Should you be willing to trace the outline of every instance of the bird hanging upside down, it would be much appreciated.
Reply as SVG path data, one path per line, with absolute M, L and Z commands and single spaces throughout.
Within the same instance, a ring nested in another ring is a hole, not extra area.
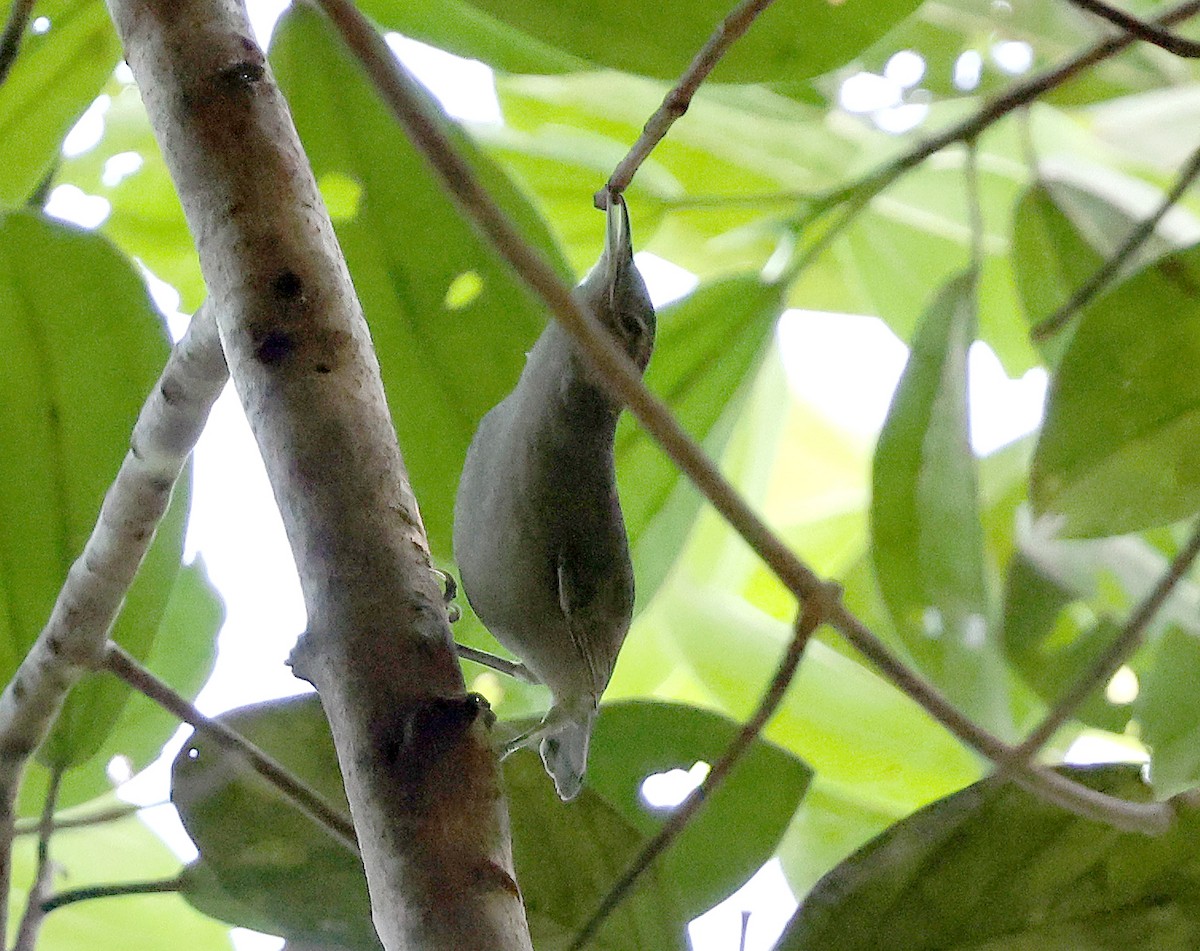
M 634 600 L 634 576 L 615 481 L 613 443 L 620 409 L 561 325 L 553 320 L 540 336 L 513 391 L 484 417 L 467 453 L 455 503 L 454 548 L 466 596 L 486 628 L 552 692 L 552 706 L 539 727 L 517 743 L 539 739 L 542 759 L 562 800 L 575 798 L 583 782 L 593 721 L 631 622 Z M 654 348 L 655 313 L 633 255 L 627 208 L 620 195 L 610 195 L 606 215 L 606 241 L 599 261 L 575 291 L 576 299 L 596 318 L 642 372 Z

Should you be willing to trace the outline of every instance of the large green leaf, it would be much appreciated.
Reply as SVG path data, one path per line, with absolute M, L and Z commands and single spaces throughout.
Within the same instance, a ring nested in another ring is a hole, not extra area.
M 74 185 L 86 193 L 102 197 L 111 204 L 111 211 L 99 229 L 129 255 L 138 259 L 158 277 L 172 285 L 181 295 L 181 308 L 191 311 L 200 305 L 206 294 L 196 251 L 174 186 L 151 129 L 137 87 L 114 79 L 106 90 L 112 101 L 105 114 L 104 135 L 96 147 L 81 155 L 63 158 L 54 182 Z
M 278 24 L 271 57 L 317 178 L 329 201 L 332 189 L 341 188 L 357 198 L 335 214 L 335 227 L 370 325 L 402 450 L 433 549 L 439 556 L 449 557 L 453 501 L 459 471 L 478 420 L 512 388 L 522 368 L 524 356 L 545 322 L 544 309 L 490 246 L 479 237 L 372 92 L 356 64 L 316 12 L 298 5 Z M 568 271 L 536 213 L 488 159 L 472 147 L 468 139 L 448 123 L 445 128 L 518 227 L 566 277 Z M 581 204 L 591 204 L 591 192 L 577 196 Z M 454 291 L 473 288 L 464 301 Z M 602 218 L 595 212 L 597 234 L 602 232 Z M 427 108 L 438 110 L 431 97 Z
M 753 276 L 743 276 L 701 287 L 660 314 L 656 352 L 646 376 L 646 384 L 669 405 L 685 429 L 714 455 L 719 456 L 744 403 L 744 398 L 766 352 L 783 305 L 781 286 L 767 284 Z M 686 539 L 699 506 L 700 496 L 647 434 L 627 413 L 618 429 L 615 452 L 621 500 L 637 573 L 639 598 L 645 603 L 666 577 Z
M 761 738 L 752 744 L 742 760 L 662 859 L 664 873 L 677 886 L 686 918 L 699 915 L 728 896 L 769 859 L 806 791 L 811 772 L 798 758 Z M 698 762 L 714 764 L 738 733 L 739 725 L 717 714 L 678 704 L 634 701 L 605 705 L 593 738 L 587 784 L 610 802 L 634 826 L 648 836 L 656 832 L 669 813 L 648 806 L 641 789 L 646 777 L 676 769 L 689 770 Z
M 65 134 L 100 92 L 118 60 L 120 47 L 104 4 L 98 0 L 45 0 L 37 5 L 36 14 L 49 22 L 49 28 L 41 34 L 25 33 L 18 59 L 0 89 L 0 201 L 0 206 L 22 204 L 46 175 L 58 154 Z M 7 20 L 11 2 L 0 2 L 0 19 Z
M 460 54 L 486 60 L 497 67 L 525 71 L 555 71 L 578 68 L 579 61 L 670 80 L 682 73 L 731 8 L 720 0 L 664 0 L 660 3 L 631 5 L 623 0 L 556 0 L 547 3 L 536 0 L 471 0 L 450 5 L 373 0 L 368 9 L 381 23 Z M 745 83 L 809 78 L 843 65 L 918 6 L 915 0 L 863 0 L 837 5 L 808 0 L 795 0 L 768 8 L 718 65 L 713 75 L 717 81 Z
M 197 908 L 228 922 L 269 931 L 299 940 L 334 942 L 347 949 L 379 948 L 371 923 L 366 883 L 359 860 L 280 796 L 275 790 L 207 738 L 194 736 L 177 757 L 172 772 L 172 799 L 200 852 L 200 864 L 188 869 L 183 893 Z M 561 804 L 535 753 L 520 752 L 506 760 L 505 770 L 516 867 L 535 946 L 550 950 L 565 947 L 639 849 L 644 834 L 624 813 L 587 787 L 571 805 Z M 260 747 L 336 806 L 346 803 L 331 737 L 317 696 L 310 694 L 233 710 L 219 718 Z M 597 938 L 597 947 L 611 951 L 653 951 L 681 947 L 687 918 L 678 911 L 675 885 L 666 873 L 651 871 L 636 894 L 617 912 Z
M 126 453 L 132 426 L 166 359 L 167 347 L 161 323 L 135 270 L 104 239 L 24 211 L 0 215 L 0 349 L 5 353 L 5 373 L 0 376 L 0 552 L 0 677 L 8 679 L 43 627 L 69 568 L 94 526 L 102 500 Z M 136 657 L 147 656 L 179 570 L 187 494 L 182 488 L 168 515 L 117 620 L 112 636 Z M 43 756 L 67 766 L 90 757 L 104 740 L 125 702 L 127 691 L 113 681 L 96 679 L 78 686 Z
M 1071 538 L 1122 534 L 1178 520 L 1200 509 L 1200 378 L 1192 370 L 1200 359 L 1200 308 L 1194 290 L 1200 271 L 1200 248 L 1192 248 L 1163 258 L 1113 289 L 1085 311 L 1051 384 L 1045 421 L 1031 470 L 1031 498 L 1038 515 L 1054 516 L 1059 533 Z
M 968 349 L 975 335 L 974 280 L 965 274 L 946 284 L 924 315 L 876 449 L 871 517 L 873 558 L 881 590 L 903 642 L 916 661 L 960 707 L 1002 734 L 1011 731 L 1007 676 L 995 634 L 980 518 L 976 465 L 968 438 L 966 372 Z
M 765 732 L 767 738 L 802 757 L 824 779 L 855 788 L 863 803 L 885 813 L 901 815 L 976 780 L 981 774 L 981 763 L 906 696 L 860 664 L 816 640 L 807 646 L 800 669 L 780 710 Z M 790 624 L 767 617 L 740 598 L 712 590 L 701 590 L 674 584 L 661 609 L 681 665 L 695 673 L 714 701 L 736 718 L 748 716 L 773 673 L 791 633 Z
M 811 892 L 779 943 L 780 951 L 864 951 L 890 947 L 914 951 L 985 949 L 992 951 L 1071 951 L 1138 947 L 1184 951 L 1200 943 L 1200 870 L 1194 847 L 1200 824 L 1194 810 L 1185 809 L 1172 829 L 1158 838 L 1123 832 L 1072 815 L 1016 787 L 987 780 L 933 805 L 892 827 L 828 875 Z M 1137 765 L 1070 770 L 1072 777 L 1109 794 L 1142 800 L 1150 798 Z
M 197 951 L 232 951 L 228 928 L 195 913 L 177 894 L 153 894 L 113 897 L 76 903 L 55 910 L 44 920 L 37 941 L 38 951 L 161 951 L 166 946 Z M 162 841 L 135 815 L 120 820 L 55 830 L 50 847 L 54 890 L 170 879 L 178 874 L 179 862 Z M 10 925 L 14 930 L 25 904 L 28 887 L 33 878 L 36 860 L 36 835 L 19 836 L 13 852 L 13 878 L 15 886 L 10 901 Z M 100 802 L 86 812 L 68 813 L 60 818 L 79 818 L 97 812 Z M 117 803 L 109 798 L 102 805 L 111 806 Z

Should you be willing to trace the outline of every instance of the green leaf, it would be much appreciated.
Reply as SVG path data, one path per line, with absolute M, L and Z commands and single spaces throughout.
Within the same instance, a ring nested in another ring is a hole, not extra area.
M 1053 516 L 1059 534 L 1069 537 L 1090 537 L 1128 533 L 1176 521 L 1200 509 L 1200 379 L 1191 369 L 1200 358 L 1200 308 L 1194 290 L 1200 271 L 1200 248 L 1193 248 L 1165 257 L 1104 295 L 1085 311 L 1050 387 L 1045 421 L 1032 464 L 1030 494 L 1037 515 Z
M 158 277 L 172 285 L 181 294 L 181 308 L 193 311 L 207 295 L 195 248 L 179 199 L 152 131 L 137 88 L 114 80 L 107 89 L 112 101 L 105 115 L 104 135 L 96 147 L 83 154 L 64 158 L 55 176 L 55 183 L 73 184 L 85 193 L 102 197 L 110 203 L 112 209 L 99 230 L 129 255 L 138 259 Z
M 206 737 L 194 736 L 176 758 L 172 772 L 172 798 L 202 857 L 186 874 L 184 894 L 198 909 L 233 924 L 269 931 L 299 941 L 332 941 L 341 947 L 371 951 L 379 946 L 371 925 L 369 899 L 360 861 L 263 781 Z M 507 759 L 504 770 L 517 871 L 534 941 L 539 950 L 564 948 L 638 850 L 643 836 L 627 817 L 588 788 L 570 805 L 561 804 L 536 755 L 524 750 Z M 317 696 L 309 694 L 233 710 L 218 719 L 245 736 L 335 805 L 346 806 L 332 739 Z M 678 910 L 674 884 L 667 874 L 651 870 L 644 883 L 598 936 L 596 947 L 611 951 L 652 951 L 681 947 L 686 919 Z
M 918 664 L 962 709 L 1001 734 L 1012 732 L 1005 669 L 995 636 L 980 517 L 976 464 L 969 442 L 967 419 L 967 352 L 975 333 L 974 279 L 964 274 L 945 286 L 924 315 L 876 449 L 871 510 L 872 554 L 881 590 L 903 642 Z
M 767 284 L 754 276 L 744 276 L 702 286 L 682 301 L 662 309 L 655 352 L 646 375 L 647 386 L 667 403 L 682 426 L 714 456 L 719 456 L 745 403 L 745 397 L 767 351 L 783 304 L 781 286 Z M 631 545 L 641 603 L 646 604 L 674 564 L 689 533 L 700 504 L 700 496 L 644 430 L 626 413 L 617 431 L 615 453 L 621 502 Z
M 58 156 L 64 136 L 100 92 L 119 59 L 120 46 L 104 4 L 98 0 L 45 0 L 37 5 L 36 16 L 48 19 L 50 28 L 40 35 L 27 30 L 22 39 L 20 53 L 0 92 L 0 206 L 15 206 L 25 201 L 47 174 Z M 0 3 L 0 19 L 7 20 L 12 3 Z
M 370 325 L 402 450 L 434 552 L 449 558 L 454 492 L 465 453 L 479 419 L 513 387 L 524 364 L 524 356 L 545 323 L 545 311 L 494 250 L 479 237 L 372 92 L 355 63 L 316 12 L 298 5 L 290 10 L 277 27 L 270 57 L 319 183 L 350 180 L 362 187 L 356 215 L 338 221 L 336 231 Z M 516 225 L 565 278 L 568 272 L 535 210 L 458 129 L 446 123 L 448 134 Z M 446 295 L 468 274 L 482 287 L 467 304 L 450 307 Z M 591 192 L 577 196 L 580 204 L 591 204 Z M 602 220 L 596 212 L 596 234 L 602 234 Z M 425 105 L 441 114 L 431 97 Z
M 0 677 L 9 678 L 45 624 L 69 568 L 93 529 L 103 498 L 126 453 L 133 424 L 166 359 L 167 349 L 160 321 L 135 270 L 104 239 L 28 212 L 0 214 L 0 349 L 5 355 L 5 372 L 0 378 L 0 527 L 0 589 L 4 595 L 0 616 Z M 112 636 L 137 658 L 147 656 L 179 570 L 187 496 L 186 482 L 167 516 L 118 619 Z M 63 719 L 41 755 L 64 766 L 91 757 L 111 729 L 127 696 L 126 689 L 99 677 L 75 689 Z
M 1200 828 L 1195 810 L 1184 810 L 1173 829 L 1158 837 L 1119 832 L 1102 824 L 1077 817 L 1018 788 L 986 780 L 933 805 L 894 826 L 825 877 L 809 895 L 777 946 L 782 951 L 864 951 L 887 947 L 916 951 L 969 948 L 996 951 L 1075 951 L 1084 948 L 1150 948 L 1183 951 L 1200 943 L 1200 869 L 1193 848 Z M 1073 778 L 1108 794 L 1139 800 L 1150 798 L 1136 765 L 1064 770 Z
M 745 756 L 661 860 L 664 873 L 678 889 L 686 919 L 697 916 L 727 897 L 760 868 L 771 856 L 807 788 L 811 772 L 797 757 L 760 738 L 751 745 Z M 642 783 L 648 776 L 676 769 L 689 770 L 698 762 L 714 765 L 737 734 L 741 726 L 718 714 L 678 704 L 637 701 L 604 705 L 593 736 L 586 783 L 616 807 L 623 817 L 648 837 L 656 833 L 670 812 L 649 806 L 642 794 Z
M 798 755 L 824 779 L 857 789 L 863 802 L 885 812 L 900 815 L 976 780 L 981 774 L 981 763 L 911 700 L 868 669 L 817 640 L 808 644 L 798 673 L 782 706 L 766 730 L 766 737 Z M 660 607 L 681 665 L 693 672 L 721 707 L 740 720 L 748 715 L 772 675 L 791 634 L 791 625 L 764 615 L 741 599 L 722 592 L 677 584 Z
M 1197 672 L 1200 668 L 1200 645 L 1194 635 L 1172 625 L 1163 634 L 1154 651 L 1154 659 L 1142 682 L 1134 708 L 1141 730 L 1141 738 L 1151 749 L 1150 779 L 1158 796 L 1164 798 L 1192 789 L 1200 782 L 1200 699 L 1195 688 Z
M 369 9 L 380 22 L 462 55 L 483 59 L 498 67 L 526 71 L 578 69 L 578 61 L 664 79 L 677 79 L 729 11 L 728 5 L 714 0 L 664 0 L 659 4 L 633 6 L 621 0 L 595 0 L 586 4 L 564 0 L 543 3 L 536 0 L 474 0 L 450 5 L 374 0 Z M 719 63 L 713 74 L 715 81 L 747 83 L 808 78 L 844 64 L 916 8 L 916 0 L 860 0 L 850 7 L 809 1 L 779 4 L 767 9 Z
M 42 951 L 163 951 L 164 943 L 191 951 L 232 951 L 228 929 L 194 912 L 178 895 L 167 893 L 92 900 L 64 906 L 45 917 L 36 946 Z M 179 872 L 179 861 L 138 817 L 132 816 L 116 821 L 55 830 L 49 850 L 54 869 L 53 892 L 96 884 L 116 884 L 173 879 Z M 25 906 L 36 863 L 36 835 L 18 836 L 13 855 L 13 891 L 10 897 L 10 927 L 14 929 Z M 116 805 L 113 798 L 80 811 L 77 815 L 94 814 L 100 805 Z

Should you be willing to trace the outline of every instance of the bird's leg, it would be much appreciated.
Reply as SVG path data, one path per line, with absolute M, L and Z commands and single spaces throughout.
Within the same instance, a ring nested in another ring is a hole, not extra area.
M 533 746 L 549 734 L 553 733 L 572 717 L 562 706 L 556 704 L 550 708 L 540 723 L 503 744 L 499 753 L 500 759 L 503 760 L 513 753 L 520 749 Z
M 458 588 L 457 582 L 451 574 L 438 568 L 432 568 L 433 572 L 441 578 L 443 589 L 443 602 L 446 607 L 448 620 L 452 625 L 461 618 L 461 609 L 454 602 Z
M 481 650 L 457 643 L 453 644 L 459 656 L 466 659 L 529 684 L 536 685 L 542 684 L 537 677 L 523 664 L 505 659 Z

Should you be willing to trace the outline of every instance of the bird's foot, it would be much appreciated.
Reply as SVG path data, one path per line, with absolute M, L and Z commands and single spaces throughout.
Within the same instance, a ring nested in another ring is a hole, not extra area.
M 443 602 L 446 608 L 449 623 L 453 624 L 461 618 L 461 610 L 454 600 L 457 595 L 458 587 L 457 583 L 453 576 L 447 572 L 437 568 L 433 568 L 434 573 L 441 578 L 443 590 Z

